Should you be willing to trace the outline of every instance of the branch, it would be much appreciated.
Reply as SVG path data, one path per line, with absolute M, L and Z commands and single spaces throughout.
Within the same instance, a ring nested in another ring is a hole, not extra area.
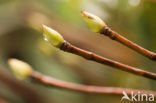
M 49 27 L 48 27 L 44 25 L 43 26 L 44 36 L 49 43 L 54 46 L 61 49 L 62 50 L 66 52 L 72 53 L 80 56 L 85 58 L 85 59 L 97 62 L 103 64 L 125 71 L 141 76 L 155 80 L 156 80 L 156 74 L 154 73 L 149 72 L 139 69 L 135 68 L 131 66 L 126 65 L 119 62 L 108 59 L 98 55 L 91 52 L 86 51 L 76 47 L 72 45 L 63 39 L 63 38 L 60 34 Z
M 131 95 L 132 90 L 134 92 L 132 93 L 136 93 L 140 92 L 142 94 L 153 94 L 156 98 L 156 92 L 149 91 L 139 90 L 131 89 L 123 88 L 111 87 L 107 87 L 93 86 L 89 86 L 77 84 L 66 82 L 56 79 L 51 77 L 45 76 L 37 72 L 33 72 L 31 75 L 31 78 L 39 82 L 39 83 L 43 83 L 42 84 L 47 86 L 59 88 L 67 90 L 80 92 L 87 93 L 103 94 L 116 95 L 123 95 L 123 91 L 124 91 L 128 94 L 126 95 Z
M 137 52 L 150 59 L 154 61 L 156 61 L 156 53 L 150 51 L 142 47 L 127 39 L 116 32 L 115 32 L 108 27 L 107 27 L 100 33 L 102 34 L 106 36 L 107 36 L 113 40 L 114 40 L 121 43 L 122 44 L 128 47 Z
M 72 53 L 80 56 L 86 58 L 84 59 L 90 60 L 103 64 L 113 67 L 117 67 L 115 68 L 125 71 L 141 76 L 155 80 L 156 80 L 156 74 L 154 73 L 149 72 L 139 69 L 135 68 L 131 66 L 126 65 L 116 61 L 114 61 L 110 59 L 105 58 L 94 53 L 86 51 L 76 47 L 65 41 L 64 42 L 61 47 L 60 49 L 64 51 Z
M 15 59 L 9 59 L 9 62 L 8 63 L 11 68 L 12 71 L 14 72 L 15 76 L 22 80 L 23 79 L 27 79 L 29 77 L 34 80 L 38 81 L 38 82 L 43 84 L 44 85 L 52 87 L 61 88 L 67 90 L 82 92 L 87 93 L 104 94 L 111 94 L 118 95 L 122 95 L 123 91 L 124 91 L 128 94 L 126 95 L 131 95 L 131 92 L 135 93 L 148 94 L 148 95 L 153 94 L 156 98 L 156 92 L 149 91 L 137 90 L 122 88 L 111 87 L 89 86 L 77 84 L 72 83 L 68 82 L 65 82 L 51 77 L 45 76 L 33 70 L 33 69 L 30 65 L 25 62 Z
M 15 95 L 17 93 L 19 96 L 23 98 L 26 102 L 33 103 L 43 103 L 47 102 L 45 97 L 34 90 L 28 86 L 19 82 L 13 78 L 12 79 L 12 75 L 10 75 L 8 71 L 5 71 L 7 70 L 1 67 L 0 68 L 0 83 L 3 84 L 10 89 L 14 91 Z M 0 102 L 1 103 L 1 99 Z
M 110 29 L 103 21 L 103 20 L 96 16 L 90 13 L 83 11 L 81 12 L 83 17 L 84 17 L 84 19 L 91 30 L 94 32 L 100 33 L 106 36 L 107 36 L 113 40 L 114 40 L 121 43 L 122 44 L 141 54 L 146 57 L 154 61 L 156 61 L 156 53 L 150 51 L 140 46 L 129 40 L 117 33 Z

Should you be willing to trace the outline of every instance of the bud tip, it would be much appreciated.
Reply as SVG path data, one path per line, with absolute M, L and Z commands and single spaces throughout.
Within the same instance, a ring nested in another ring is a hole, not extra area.
M 90 29 L 94 32 L 95 32 L 99 33 L 105 29 L 106 25 L 103 20 L 95 15 L 92 14 L 85 11 L 81 11 L 81 14 L 86 23 Z
M 61 48 L 62 43 L 63 45 L 64 40 L 62 36 L 56 31 L 49 27 L 43 24 L 42 23 L 43 36 L 44 34 L 44 39 L 50 43 L 52 45 L 59 48 L 60 46 Z
M 23 80 L 29 77 L 31 74 L 33 70 L 31 66 L 25 62 L 22 61 L 17 59 L 11 58 L 13 59 L 9 59 L 8 62 L 8 66 L 9 64 L 10 68 L 18 79 Z

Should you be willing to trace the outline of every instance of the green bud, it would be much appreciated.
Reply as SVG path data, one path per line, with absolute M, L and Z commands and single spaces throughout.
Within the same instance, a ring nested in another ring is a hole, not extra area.
M 81 13 L 86 23 L 90 29 L 94 32 L 100 33 L 104 28 L 105 30 L 106 25 L 103 21 L 103 20 L 96 16 L 90 13 L 83 11 Z
M 62 43 L 63 45 L 64 40 L 62 36 L 56 31 L 45 25 L 42 25 L 43 29 L 44 39 L 47 41 L 52 45 L 59 48 L 60 46 L 61 48 Z
M 9 58 L 8 63 L 11 69 L 15 75 L 18 79 L 23 80 L 29 77 L 33 71 L 32 67 L 28 64 L 20 60 L 16 59 L 10 59 Z

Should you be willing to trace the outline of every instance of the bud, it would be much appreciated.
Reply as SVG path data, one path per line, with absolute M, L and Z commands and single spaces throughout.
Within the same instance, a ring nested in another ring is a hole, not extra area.
M 47 41 L 52 45 L 59 48 L 60 46 L 61 48 L 62 43 L 63 45 L 64 40 L 62 36 L 56 31 L 45 25 L 42 25 L 43 29 L 44 39 Z
M 101 31 L 105 29 L 106 25 L 103 21 L 103 20 L 96 16 L 90 13 L 83 11 L 81 13 L 85 21 L 90 29 L 94 32 L 100 33 Z
M 9 58 L 8 63 L 11 69 L 15 75 L 18 79 L 23 80 L 29 77 L 31 74 L 33 70 L 31 66 L 28 64 L 20 60 L 16 59 L 10 59 Z

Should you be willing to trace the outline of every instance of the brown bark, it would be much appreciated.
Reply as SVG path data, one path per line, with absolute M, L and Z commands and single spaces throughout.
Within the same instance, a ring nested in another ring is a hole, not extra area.
M 125 64 L 123 64 L 119 62 L 108 59 L 98 55 L 91 52 L 86 51 L 76 47 L 72 45 L 66 41 L 65 40 L 60 49 L 64 51 L 72 53 L 80 56 L 85 58 L 85 59 L 97 62 L 103 64 L 113 67 L 114 67 L 121 70 L 125 71 L 141 76 L 155 80 L 156 80 L 156 74 L 154 73 L 148 72 L 140 69 L 134 68 L 136 67 L 129 66 Z M 114 38 L 113 36 L 112 38 Z
M 107 36 L 113 40 L 114 40 L 121 43 L 122 44 L 128 47 L 137 52 L 150 59 L 154 61 L 156 61 L 156 53 L 150 51 L 142 47 L 127 39 L 116 32 L 115 32 L 108 27 L 107 27 L 100 33 L 102 34 L 106 36 Z
M 134 94 L 135 93 L 138 94 L 136 93 L 140 92 L 140 94 L 148 94 L 146 95 L 153 94 L 156 98 L 156 92 L 142 90 L 128 89 L 124 88 L 110 87 L 95 86 L 91 86 L 76 84 L 68 82 L 66 82 L 59 80 L 56 79 L 51 77 L 45 76 L 37 72 L 33 72 L 31 76 L 31 78 L 39 82 L 39 83 L 43 83 L 42 84 L 47 86 L 59 88 L 67 90 L 81 92 L 86 93 L 97 94 L 118 95 L 123 95 L 123 91 L 124 91 L 128 94 L 126 95 L 131 95 L 132 90 Z

